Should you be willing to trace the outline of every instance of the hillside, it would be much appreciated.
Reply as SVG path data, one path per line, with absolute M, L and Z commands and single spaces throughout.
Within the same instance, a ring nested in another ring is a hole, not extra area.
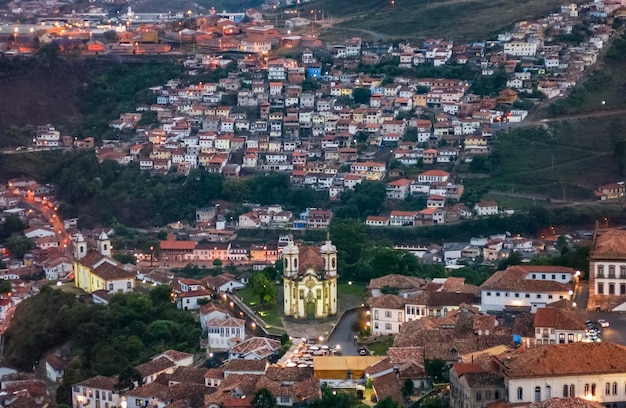
M 556 0 L 495 0 L 490 2 L 465 0 L 391 0 L 387 1 L 375 0 L 363 0 L 358 2 L 329 0 L 318 0 L 299 7 L 302 16 L 307 17 L 314 8 L 332 17 L 332 28 L 323 29 L 319 36 L 330 39 L 363 35 L 393 39 L 423 39 L 432 37 L 471 41 L 485 39 L 512 26 L 516 21 L 541 17 L 563 2 Z

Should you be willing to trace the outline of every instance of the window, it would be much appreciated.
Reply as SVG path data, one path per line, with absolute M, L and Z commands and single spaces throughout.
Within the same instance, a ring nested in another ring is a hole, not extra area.
M 604 266 L 602 265 L 598 265 L 597 272 L 597 277 L 599 277 L 603 278 L 604 276 Z
M 391 318 L 392 316 L 392 312 L 388 310 L 386 311 L 385 312 L 385 318 Z
M 495 400 L 499 400 L 500 399 L 500 395 L 498 390 L 497 389 L 494 393 L 494 398 Z
M 565 343 L 565 334 L 563 333 L 559 333 L 559 343 L 561 344 Z
M 491 391 L 486 391 L 485 394 L 485 398 L 486 400 L 490 400 L 491 398 Z
M 618 386 L 616 382 L 615 381 L 612 385 L 612 395 L 617 395 L 618 389 L 617 391 L 618 387 Z
M 561 277 L 562 280 L 565 280 L 566 279 L 566 275 L 564 274 L 562 274 Z
M 624 284 L 620 284 L 620 295 L 626 295 L 626 285 Z
M 570 395 L 568 396 L 572 397 L 575 397 L 575 386 L 576 385 L 572 384 L 570 386 Z
M 573 333 L 569 333 L 568 336 L 568 343 L 570 343 L 574 342 L 574 335 Z
M 537 299 L 541 299 L 541 294 L 537 294 L 536 297 Z
M 585 396 L 590 394 L 590 388 L 589 384 L 585 384 L 584 387 L 584 392 Z
M 299 297 L 300 299 L 304 299 L 304 290 L 300 290 L 299 293 Z
M 535 386 L 535 391 L 534 402 L 537 403 L 541 401 L 541 387 L 537 386 L 536 388 Z
M 596 396 L 596 384 L 594 383 L 592 383 L 591 388 L 591 394 L 592 396 Z
M 536 274 L 532 274 L 532 279 L 536 279 Z
M 517 392 L 517 400 L 523 400 L 523 391 L 522 387 L 518 387 Z
M 482 400 L 482 396 L 480 391 L 479 390 L 476 394 L 476 400 L 478 401 Z
M 113 283 L 109 283 L 108 288 L 110 289 L 108 290 L 113 290 L 114 288 Z
M 138 406 L 142 406 L 144 405 L 143 400 L 140 399 L 136 399 L 135 401 L 135 405 Z
M 500 297 L 500 292 L 496 292 L 496 297 Z
M 563 388 L 563 393 L 562 397 L 564 398 L 568 397 L 568 389 L 569 389 L 568 385 L 564 385 Z
M 552 280 L 556 280 L 556 275 L 554 274 L 552 274 Z
M 131 289 L 132 288 L 132 284 L 129 280 L 129 282 L 127 282 L 127 289 Z
M 608 275 L 609 278 L 615 278 L 615 267 L 616 266 L 613 265 L 609 266 L 609 270 Z
M 486 292 L 487 297 L 488 296 L 491 296 L 491 292 Z
M 545 280 L 546 279 L 546 275 L 544 274 L 542 274 L 541 277 L 542 280 Z
M 552 398 L 551 393 L 551 386 L 547 385 L 546 388 L 546 399 L 550 399 Z
M 389 331 L 392 330 L 392 326 L 391 323 L 386 323 L 385 326 L 385 330 Z
M 95 398 L 98 399 L 100 398 L 100 394 L 99 390 L 96 390 L 95 393 Z
M 322 296 L 320 295 L 322 294 L 321 289 L 317 289 L 316 292 L 316 297 L 319 301 L 320 300 Z
M 620 278 L 626 278 L 626 266 L 620 266 Z
M 605 395 L 610 395 L 611 389 L 611 385 L 610 383 L 606 383 L 605 386 Z
M 377 322 L 374 323 L 374 328 L 377 329 L 379 329 L 379 323 Z
M 614 295 L 615 293 L 615 285 L 614 283 L 610 283 L 609 286 L 609 295 Z
M 604 284 L 602 283 L 598 283 L 597 289 L 597 293 L 600 294 L 604 294 Z
M 548 295 L 548 299 L 553 299 L 553 295 Z
M 525 294 L 525 298 L 530 298 L 530 294 Z
M 517 298 L 521 297 L 520 296 L 520 294 L 519 293 L 515 293 L 514 297 Z

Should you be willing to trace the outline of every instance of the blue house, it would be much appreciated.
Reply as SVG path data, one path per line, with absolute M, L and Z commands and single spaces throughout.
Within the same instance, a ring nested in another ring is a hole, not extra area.
M 308 65 L 306 68 L 306 77 L 308 78 L 319 79 L 321 76 L 321 65 Z

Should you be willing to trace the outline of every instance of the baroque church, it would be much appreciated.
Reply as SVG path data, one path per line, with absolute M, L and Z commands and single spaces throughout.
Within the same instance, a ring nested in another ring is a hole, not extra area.
M 75 260 L 74 264 L 75 286 L 89 293 L 101 291 L 108 294 L 134 291 L 136 276 L 135 272 L 126 270 L 121 268 L 116 260 L 112 258 L 111 245 L 109 237 L 103 232 L 97 237 L 97 250 L 87 249 L 87 243 L 82 234 L 77 234 L 73 243 Z
M 314 319 L 325 318 L 337 313 L 337 249 L 328 238 L 322 246 L 297 246 L 290 237 L 288 245 L 283 249 L 283 261 L 284 271 L 283 275 L 284 293 L 284 315 L 299 319 Z

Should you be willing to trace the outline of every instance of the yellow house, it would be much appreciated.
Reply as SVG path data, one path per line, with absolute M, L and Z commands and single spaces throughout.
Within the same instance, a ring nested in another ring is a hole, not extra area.
M 118 266 L 118 262 L 111 258 L 111 248 L 110 241 L 104 232 L 98 237 L 97 244 L 98 250 L 87 250 L 86 242 L 81 234 L 78 234 L 74 243 L 75 260 L 74 265 L 75 286 L 83 290 L 88 293 L 92 293 L 101 290 L 111 293 L 117 293 L 130 292 L 134 290 L 136 276 L 134 272 L 124 270 Z

